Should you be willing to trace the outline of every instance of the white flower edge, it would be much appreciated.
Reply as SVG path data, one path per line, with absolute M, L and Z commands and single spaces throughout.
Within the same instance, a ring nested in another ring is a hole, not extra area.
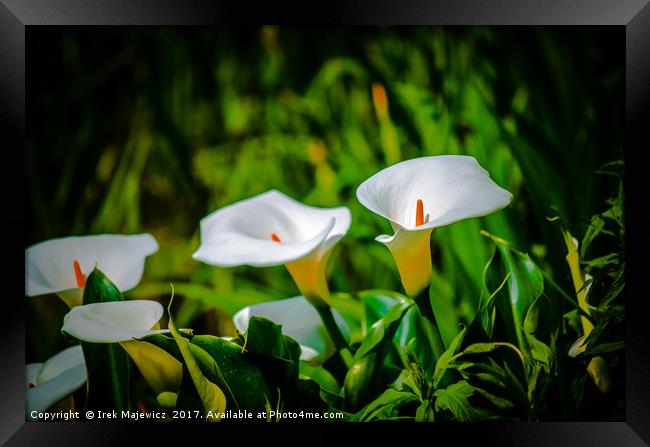
M 511 202 L 513 195 L 497 185 L 472 156 L 444 155 L 418 158 L 401 162 L 384 169 L 363 182 L 356 191 L 357 199 L 368 209 L 389 220 L 395 235 L 380 235 L 375 239 L 387 246 L 394 258 L 406 293 L 413 297 L 420 293 L 430 282 L 432 270 L 430 259 L 430 236 L 433 228 L 444 226 L 464 219 L 483 216 L 503 208 Z
M 27 296 L 37 296 L 51 293 L 74 294 L 82 290 L 75 280 L 75 271 L 73 267 L 76 260 L 83 275 L 88 275 L 96 266 L 111 279 L 121 291 L 127 291 L 138 285 L 142 277 L 146 257 L 158 251 L 158 243 L 150 233 L 129 235 L 118 235 L 106 234 L 83 236 L 72 236 L 47 240 L 31 246 L 25 251 L 26 282 L 25 287 Z
M 410 159 L 385 168 L 364 181 L 355 192 L 362 205 L 405 230 L 420 231 L 443 226 L 469 218 L 484 216 L 506 207 L 511 202 L 513 195 L 496 184 L 474 157 L 461 155 L 442 155 Z M 416 227 L 416 206 L 418 199 L 423 201 L 424 223 Z
M 64 317 L 64 323 L 61 331 L 83 341 L 95 343 L 118 343 L 135 339 L 139 339 L 152 334 L 166 333 L 170 330 L 150 330 L 159 321 L 163 314 L 163 307 L 158 302 L 149 300 L 131 300 L 129 301 L 121 301 L 89 304 L 75 307 Z
M 351 215 L 348 207 L 323 208 L 305 205 L 276 190 L 270 190 L 266 192 L 221 208 L 203 218 L 200 223 L 201 244 L 193 255 L 194 259 L 212 265 L 227 267 L 246 265 L 261 267 L 281 265 L 301 259 L 311 255 L 321 255 L 339 241 L 348 231 L 351 221 Z M 280 238 L 280 244 L 270 238 L 273 232 Z
M 44 363 L 34 363 L 26 365 L 26 418 L 34 419 L 33 412 L 39 413 L 47 410 L 50 406 L 79 389 L 87 381 L 87 373 L 82 348 L 78 345 L 66 349 L 57 354 Z
M 324 325 L 317 311 L 302 295 L 291 298 L 261 303 L 246 307 L 238 311 L 233 317 L 233 323 L 238 332 L 244 334 L 248 329 L 248 325 L 251 317 L 256 316 L 266 318 L 282 326 L 282 332 L 297 341 L 301 347 L 301 360 L 314 365 L 322 363 L 335 352 L 334 346 Z M 343 317 L 336 310 L 332 309 L 335 320 L 345 338 L 349 339 L 350 331 Z

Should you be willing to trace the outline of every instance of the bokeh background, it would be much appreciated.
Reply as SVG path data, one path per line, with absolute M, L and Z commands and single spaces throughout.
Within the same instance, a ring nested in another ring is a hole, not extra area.
M 229 28 L 38 28 L 28 33 L 28 140 L 26 158 L 28 186 L 28 245 L 53 237 L 101 233 L 151 232 L 159 242 L 161 251 L 148 259 L 142 283 L 127 296 L 167 301 L 172 281 L 180 298 L 175 302 L 178 325 L 217 335 L 233 333 L 229 315 L 248 304 L 298 295 L 298 291 L 284 267 L 220 269 L 198 263 L 190 257 L 199 244 L 198 223 L 203 216 L 224 205 L 273 188 L 315 206 L 348 205 L 354 218 L 350 231 L 331 258 L 330 288 L 341 293 L 337 302 L 348 317 L 360 311 L 354 294 L 363 289 L 402 289 L 389 250 L 372 239 L 391 230 L 388 223 L 359 205 L 354 193 L 358 185 L 373 173 L 400 160 L 426 155 L 465 154 L 475 156 L 498 184 L 515 194 L 512 204 L 500 213 L 434 230 L 433 291 L 443 304 L 442 326 L 453 328 L 473 315 L 480 297 L 483 270 L 494 245 L 480 233 L 481 228 L 510 241 L 517 249 L 527 252 L 570 292 L 571 286 L 560 229 L 545 218 L 558 215 L 573 234 L 581 238 L 592 215 L 603 210 L 605 199 L 616 194 L 617 180 L 596 173 L 605 162 L 622 159 L 624 102 L 624 32 L 614 27 L 495 27 L 303 28 L 266 26 Z M 53 296 L 27 299 L 27 361 L 43 361 L 70 342 L 58 335 L 66 306 Z

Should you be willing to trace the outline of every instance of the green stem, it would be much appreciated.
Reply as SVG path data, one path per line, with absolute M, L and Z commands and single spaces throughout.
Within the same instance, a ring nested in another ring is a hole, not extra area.
M 428 319 L 431 324 L 431 331 L 426 331 L 430 334 L 429 340 L 431 344 L 436 360 L 445 352 L 445 348 L 435 317 L 431 304 L 428 287 L 427 287 L 414 298 L 421 314 L 424 318 Z
M 349 346 L 346 340 L 336 322 L 330 306 L 326 305 L 315 306 L 315 307 L 320 316 L 323 323 L 335 347 L 339 351 L 344 362 L 348 368 L 351 366 L 352 357 Z

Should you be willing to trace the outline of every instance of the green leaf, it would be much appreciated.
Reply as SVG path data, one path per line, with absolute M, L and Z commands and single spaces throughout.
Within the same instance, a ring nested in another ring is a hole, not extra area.
M 181 362 L 161 348 L 149 342 L 133 339 L 119 344 L 128 352 L 129 356 L 153 391 L 157 395 L 164 392 L 178 393 L 182 379 L 183 371 Z
M 270 404 L 275 408 L 281 408 L 285 410 L 304 410 L 323 412 L 328 406 L 321 397 L 321 390 L 317 382 L 310 379 L 300 379 L 300 361 L 301 349 L 299 344 L 292 338 L 282 334 L 281 326 L 265 318 L 259 317 L 253 317 L 249 320 L 249 324 L 246 334 L 240 334 L 235 341 L 246 360 L 257 367 L 261 373 L 271 394 Z
M 313 366 L 301 361 L 300 364 L 300 374 L 301 378 L 306 377 L 311 379 L 318 383 L 321 388 L 331 393 L 338 394 L 340 390 L 340 386 L 338 382 L 331 373 L 322 367 Z
M 418 397 L 409 392 L 399 391 L 389 388 L 378 397 L 354 415 L 352 421 L 359 422 L 370 421 L 376 419 L 384 419 L 394 417 L 398 415 L 400 407 L 411 402 L 419 402 Z
M 581 263 L 591 269 L 596 268 L 600 268 L 605 267 L 611 265 L 618 266 L 621 262 L 621 257 L 620 253 L 610 253 L 610 254 L 597 258 L 588 261 L 584 261 Z
M 410 345 L 410 349 L 416 354 L 420 362 L 428 373 L 432 372 L 435 361 L 427 331 L 432 330 L 430 321 L 421 317 L 418 307 L 412 306 L 402 318 L 393 338 L 396 346 L 403 349 Z M 386 315 L 392 307 L 406 299 L 403 295 L 379 290 L 363 291 L 359 294 L 364 305 L 365 315 L 363 325 L 365 332 L 377 321 Z M 390 349 L 386 362 L 400 367 L 401 363 L 399 359 L 400 353 L 393 349 Z
M 120 344 L 114 343 L 109 344 L 81 342 L 87 370 L 87 395 L 86 408 L 90 410 L 103 410 L 114 409 L 121 414 L 121 410 L 130 410 L 130 372 L 131 364 L 127 353 Z M 84 304 L 106 302 L 123 301 L 124 299 L 120 291 L 99 269 L 95 268 L 87 278 L 83 298 Z
M 461 331 L 452 341 L 449 347 L 440 357 L 436 363 L 433 379 L 433 385 L 435 389 L 442 379 L 446 370 L 455 358 L 464 337 L 467 331 L 467 327 L 464 327 Z
M 361 345 L 355 354 L 354 361 L 362 358 L 379 345 L 391 340 L 396 333 L 401 320 L 409 309 L 414 303 L 406 300 L 402 300 L 391 307 L 387 313 L 379 320 L 374 323 L 368 330 L 366 336 Z
M 460 421 L 472 421 L 480 419 L 484 415 L 478 410 L 473 407 L 468 400 L 474 393 L 474 388 L 467 381 L 461 381 L 452 385 L 445 389 L 439 389 L 433 394 L 436 398 L 435 403 L 435 407 L 437 411 L 444 410 L 448 410 Z
M 281 326 L 265 318 L 254 316 L 249 320 L 249 325 L 246 334 L 241 334 L 238 341 L 246 355 L 257 359 L 251 359 L 252 362 L 257 364 L 264 371 L 272 376 L 279 383 L 295 383 L 299 376 L 299 362 L 301 350 L 300 345 L 290 337 L 283 335 Z
M 391 308 L 385 316 L 372 325 L 353 359 L 353 363 L 345 377 L 344 384 L 344 394 L 347 408 L 356 409 L 369 401 L 379 380 L 381 367 L 401 320 L 414 303 L 411 301 L 403 300 Z
M 201 370 L 195 356 L 205 354 L 204 361 L 206 356 L 213 362 L 215 361 L 204 351 L 198 347 L 193 348 L 188 339 L 184 338 L 177 329 L 175 325 L 170 311 L 172 301 L 171 299 L 168 307 L 169 321 L 169 328 L 172 335 L 177 344 L 192 381 L 199 396 L 202 404 L 206 412 L 211 412 L 213 417 L 207 419 L 210 421 L 217 421 L 221 419 L 221 414 L 225 411 L 227 403 L 225 394 L 218 386 L 207 379 Z M 215 369 L 217 368 L 215 363 Z
M 512 408 L 514 405 L 510 400 L 500 396 L 498 396 L 484 389 L 478 387 L 474 387 L 475 392 L 479 393 L 483 396 L 499 409 L 503 410 Z
M 586 259 L 586 254 L 589 247 L 594 239 L 603 231 L 605 224 L 604 220 L 600 216 L 596 215 L 592 217 L 592 218 L 585 234 L 580 245 L 580 259 Z
M 579 355 L 583 356 L 593 356 L 606 353 L 613 352 L 620 350 L 625 348 L 625 341 L 618 341 L 612 342 L 599 344 L 592 347 L 588 345 L 585 351 Z
M 124 297 L 115 284 L 102 272 L 98 268 L 94 268 L 92 272 L 87 276 L 83 297 L 83 305 L 102 302 L 124 301 Z
M 512 249 L 507 241 L 482 231 L 482 234 L 494 240 L 500 255 L 498 265 L 494 266 L 494 261 L 490 268 L 495 267 L 497 272 L 496 276 L 500 282 L 509 273 L 507 295 L 508 305 L 504 307 L 503 302 L 498 302 L 498 307 L 503 314 L 506 321 L 513 332 L 520 347 L 526 347 L 523 328 L 523 324 L 529 308 L 544 291 L 544 276 L 540 268 L 532 261 L 528 255 Z
M 190 343 L 200 348 L 209 354 L 218 366 L 220 375 L 212 380 L 222 388 L 228 390 L 234 405 L 237 409 L 248 410 L 252 412 L 263 411 L 265 406 L 266 400 L 270 399 L 270 393 L 262 375 L 258 368 L 244 359 L 241 351 L 241 347 L 234 343 L 221 338 L 208 335 L 195 335 Z

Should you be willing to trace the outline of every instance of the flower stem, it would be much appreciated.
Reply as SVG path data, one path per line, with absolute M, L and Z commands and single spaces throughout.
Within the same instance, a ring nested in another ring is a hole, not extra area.
M 414 299 L 422 316 L 428 320 L 431 324 L 430 330 L 427 332 L 429 336 L 429 340 L 433 350 L 436 360 L 444 353 L 445 349 L 442 339 L 435 317 L 431 304 L 428 287 L 423 290 Z
M 315 307 L 336 348 L 341 354 L 342 359 L 348 368 L 351 366 L 352 357 L 350 352 L 350 348 L 346 340 L 337 324 L 333 315 L 331 307 L 327 305 L 317 305 Z

